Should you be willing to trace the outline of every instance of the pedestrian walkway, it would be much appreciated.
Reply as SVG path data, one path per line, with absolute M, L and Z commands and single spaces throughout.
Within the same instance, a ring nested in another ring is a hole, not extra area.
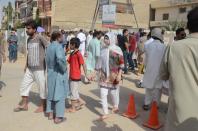
M 35 114 L 34 111 L 38 105 L 39 99 L 38 89 L 34 86 L 30 96 L 29 111 L 25 112 L 21 112 L 17 113 L 13 112 L 14 107 L 19 103 L 17 103 L 20 98 L 19 93 L 19 88 L 23 75 L 24 62 L 24 58 L 20 58 L 15 64 L 5 63 L 2 70 L 2 76 L 1 80 L 7 85 L 3 90 L 2 97 L 0 97 L 0 130 L 3 131 L 65 131 L 150 131 L 150 129 L 145 128 L 142 124 L 148 119 L 149 113 L 142 110 L 142 106 L 144 98 L 144 89 L 136 88 L 135 82 L 137 82 L 137 77 L 132 74 L 124 76 L 124 80 L 121 86 L 120 97 L 120 114 L 122 114 L 126 110 L 130 94 L 134 94 L 137 111 L 140 115 L 137 119 L 133 120 L 124 117 L 118 114 L 113 114 L 110 119 L 102 122 L 96 121 L 96 120 L 102 112 L 99 96 L 99 89 L 96 84 L 84 85 L 82 83 L 80 89 L 82 98 L 87 102 L 87 105 L 81 110 L 75 113 L 71 114 L 66 113 L 67 121 L 59 125 L 55 125 L 52 121 L 48 121 L 47 117 L 45 117 L 43 113 Z M 163 124 L 165 120 L 165 112 L 167 105 L 167 97 L 163 96 L 160 111 L 160 120 Z M 163 131 L 162 127 L 159 131 Z

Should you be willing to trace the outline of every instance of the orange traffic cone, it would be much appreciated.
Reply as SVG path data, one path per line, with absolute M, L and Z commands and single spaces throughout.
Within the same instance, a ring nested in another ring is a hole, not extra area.
M 152 106 L 148 121 L 146 123 L 142 124 L 146 127 L 156 130 L 162 127 L 162 124 L 159 123 L 158 116 L 158 112 L 157 103 L 154 101 L 152 104 Z
M 134 96 L 132 95 L 131 94 L 130 99 L 128 105 L 127 111 L 124 113 L 123 112 L 123 116 L 131 119 L 134 119 L 139 116 L 138 115 L 136 112 L 135 104 L 134 100 Z

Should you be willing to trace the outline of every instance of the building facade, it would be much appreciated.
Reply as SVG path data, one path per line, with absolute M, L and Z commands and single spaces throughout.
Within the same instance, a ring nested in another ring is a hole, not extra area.
M 52 28 L 56 28 L 70 30 L 83 28 L 84 29 L 89 30 L 91 27 L 94 15 L 95 9 L 97 4 L 97 0 L 52 0 Z M 134 13 L 137 19 L 138 27 L 144 28 L 148 28 L 149 26 L 149 16 L 150 2 L 154 0 L 132 0 L 132 4 L 131 5 L 130 0 L 111 0 L 112 4 L 116 4 L 116 18 L 115 25 L 119 28 L 137 28 L 137 26 L 134 15 Z M 101 13 L 99 9 L 99 13 L 96 21 L 95 28 L 98 29 L 104 29 L 102 26 Z M 135 10 L 132 10 L 132 6 L 133 8 Z
M 198 6 L 198 0 L 158 0 L 151 3 L 151 10 L 150 21 L 151 19 L 150 26 L 153 27 L 163 27 L 171 24 L 172 23 L 184 23 L 184 25 L 187 21 L 187 15 L 190 10 L 195 7 Z
M 51 21 L 52 13 L 51 11 L 52 7 L 51 9 L 52 5 L 51 0 L 38 0 L 38 7 L 39 13 L 39 17 L 41 20 L 41 26 L 47 31 L 45 32 L 50 32 L 51 30 Z
M 21 23 L 25 23 L 26 21 L 31 19 L 36 20 L 36 19 L 41 21 L 41 26 L 46 29 L 45 30 L 49 32 L 51 28 L 51 0 L 16 0 L 15 3 L 16 21 L 20 21 Z

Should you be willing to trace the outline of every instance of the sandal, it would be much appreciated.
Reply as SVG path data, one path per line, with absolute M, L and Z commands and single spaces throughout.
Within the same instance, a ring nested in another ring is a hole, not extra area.
M 112 113 L 116 113 L 115 114 L 119 112 L 119 109 L 117 108 L 113 108 L 112 111 Z
M 147 111 L 151 108 L 150 107 L 149 105 L 143 105 L 143 110 Z
M 14 113 L 15 112 L 28 111 L 28 108 L 20 107 L 18 107 L 14 109 Z
M 102 116 L 97 120 L 102 121 L 103 121 L 109 118 L 109 116 L 108 115 L 104 115 Z
M 66 122 L 66 118 L 58 118 L 58 120 L 55 119 L 54 122 L 56 124 L 60 124 L 64 122 L 65 120 Z

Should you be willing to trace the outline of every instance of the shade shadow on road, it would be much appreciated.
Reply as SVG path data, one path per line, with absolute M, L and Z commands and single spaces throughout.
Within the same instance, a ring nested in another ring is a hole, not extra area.
M 6 84 L 2 81 L 0 81 L 0 89 L 1 91 L 3 87 L 6 87 Z
M 81 94 L 81 98 L 86 101 L 86 107 L 91 111 L 96 114 L 100 116 L 103 115 L 95 108 L 100 108 L 101 106 L 100 101 L 92 98 L 92 97 Z
M 122 131 L 122 129 L 116 124 L 112 125 L 114 126 L 107 127 L 107 124 L 103 121 L 94 121 L 93 120 L 94 126 L 91 127 L 91 131 Z
M 30 91 L 29 96 L 29 102 L 33 103 L 34 105 L 39 106 L 40 102 L 40 97 L 39 93 L 37 93 Z

